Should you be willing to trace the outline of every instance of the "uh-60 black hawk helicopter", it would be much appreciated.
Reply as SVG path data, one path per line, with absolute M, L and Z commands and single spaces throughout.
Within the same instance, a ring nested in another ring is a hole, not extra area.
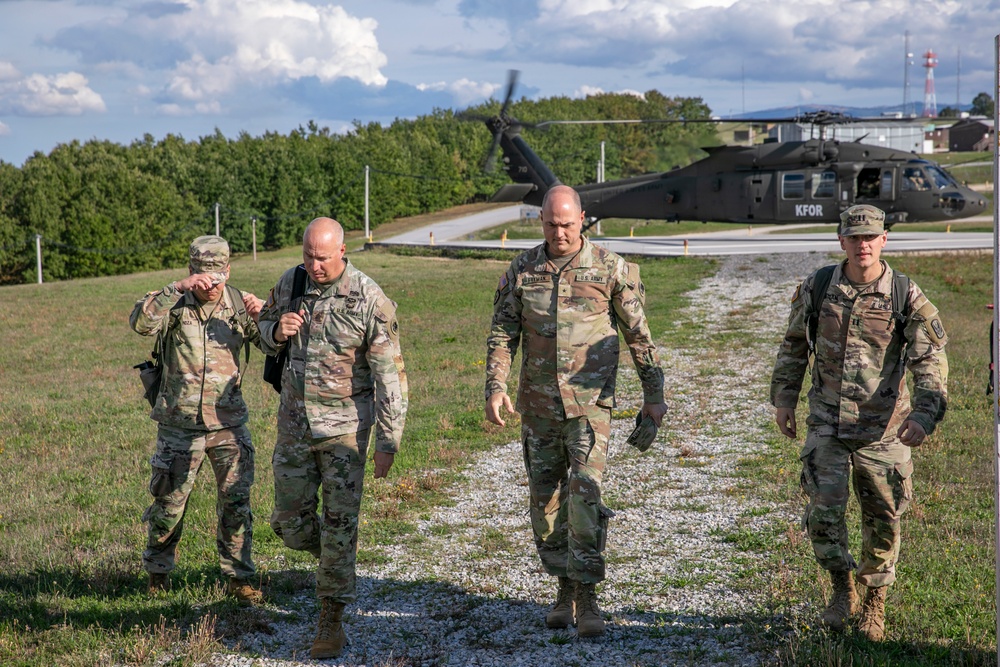
M 801 141 L 771 141 L 751 146 L 724 146 L 704 148 L 708 156 L 685 167 L 618 180 L 576 186 L 590 225 L 604 218 L 681 220 L 754 224 L 837 223 L 841 212 L 853 204 L 868 203 L 885 210 L 887 227 L 901 222 L 950 221 L 982 213 L 988 204 L 981 195 L 957 181 L 939 165 L 908 152 L 860 143 L 825 139 L 823 130 L 833 124 L 859 121 L 836 113 L 823 112 L 793 119 L 753 119 L 754 123 L 804 121 L 820 127 L 820 137 Z M 515 183 L 503 186 L 491 200 L 540 205 L 545 192 L 561 182 L 521 137 L 521 128 L 560 124 L 606 122 L 721 122 L 707 119 L 689 120 L 550 121 L 524 124 L 507 114 L 517 76 L 513 71 L 499 115 L 482 118 L 494 136 L 486 164 L 491 168 L 498 147 L 503 153 L 503 167 Z

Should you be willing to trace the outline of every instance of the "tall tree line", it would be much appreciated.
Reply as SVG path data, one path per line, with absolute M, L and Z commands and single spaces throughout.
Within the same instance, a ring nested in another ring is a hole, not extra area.
M 192 141 L 171 134 L 159 141 L 148 135 L 127 146 L 98 140 L 60 144 L 47 155 L 37 152 L 19 168 L 0 161 L 0 284 L 35 280 L 35 238 L 42 236 L 45 281 L 118 274 L 184 265 L 190 238 L 214 230 L 215 205 L 219 204 L 222 232 L 237 253 L 251 250 L 251 218 L 256 216 L 258 247 L 274 249 L 299 243 L 306 222 L 319 215 L 335 216 L 348 230 L 364 227 L 363 168 L 371 165 L 370 221 L 373 226 L 397 218 L 487 199 L 508 179 L 501 168 L 488 175 L 481 168 L 492 137 L 481 122 L 469 122 L 451 110 L 437 110 L 413 120 L 397 120 L 388 125 L 356 123 L 350 131 L 338 135 L 311 122 L 287 134 L 223 136 L 220 132 Z M 712 124 L 652 124 L 648 125 L 575 125 L 523 131 L 529 144 L 565 183 L 578 184 L 594 181 L 601 140 L 606 142 L 606 179 L 624 177 L 689 164 L 698 146 L 716 143 Z M 576 99 L 561 97 L 513 102 L 508 113 L 526 123 L 548 120 L 645 118 L 709 118 L 709 108 L 698 98 L 667 97 L 654 90 L 643 95 L 605 94 Z M 470 115 L 495 115 L 500 104 L 491 102 L 465 110 Z

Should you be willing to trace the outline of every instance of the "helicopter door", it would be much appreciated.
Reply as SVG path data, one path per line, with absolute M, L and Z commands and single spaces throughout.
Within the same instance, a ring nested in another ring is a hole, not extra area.
M 876 202 L 880 201 L 891 202 L 895 197 L 893 168 L 867 167 L 860 171 L 857 177 L 856 200 L 870 202 Z
M 759 219 L 770 219 L 775 216 L 774 203 L 775 198 L 771 190 L 772 174 L 768 172 L 757 172 L 746 177 L 745 182 L 747 186 L 745 208 L 748 221 L 753 221 Z

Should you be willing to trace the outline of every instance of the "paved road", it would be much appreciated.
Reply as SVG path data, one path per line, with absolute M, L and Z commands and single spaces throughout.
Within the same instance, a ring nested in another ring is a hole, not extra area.
M 773 233 L 812 225 L 789 225 L 750 227 L 734 225 L 733 230 L 680 236 L 644 237 L 590 237 L 593 242 L 620 254 L 659 256 L 702 255 L 771 254 L 813 252 L 840 252 L 839 243 L 834 236 L 818 233 Z M 381 241 L 378 245 L 430 245 L 433 233 L 433 244 L 438 247 L 480 249 L 527 249 L 539 244 L 538 239 L 500 241 L 468 240 L 468 234 L 518 219 L 521 208 L 518 204 L 432 225 Z M 993 245 L 993 234 L 984 233 L 907 232 L 898 227 L 890 233 L 886 251 L 937 251 L 991 249 Z M 992 216 L 982 216 L 986 220 L 991 220 Z

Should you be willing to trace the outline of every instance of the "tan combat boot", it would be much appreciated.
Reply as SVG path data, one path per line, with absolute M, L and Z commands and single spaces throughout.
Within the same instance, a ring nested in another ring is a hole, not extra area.
M 322 606 L 319 619 L 317 633 L 314 639 L 310 653 L 310 657 L 314 659 L 322 659 L 338 657 L 346 643 L 346 634 L 343 628 L 342 623 L 344 604 L 334 602 L 328 598 L 322 598 Z
M 263 602 L 263 595 L 261 591 L 254 588 L 250 582 L 244 579 L 230 578 L 227 585 L 227 594 L 240 602 L 250 604 L 257 604 Z
M 868 588 L 862 605 L 861 616 L 858 622 L 858 630 L 871 642 L 881 642 L 885 636 L 884 613 L 887 587 L 879 587 L 877 588 Z
M 857 610 L 859 600 L 855 589 L 850 571 L 831 571 L 830 575 L 833 586 L 833 595 L 829 604 L 822 614 L 822 622 L 833 630 L 839 632 L 844 631 L 847 621 Z
M 547 627 L 555 629 L 561 629 L 566 628 L 572 625 L 574 621 L 575 609 L 574 597 L 575 593 L 575 582 L 567 577 L 558 577 L 558 583 L 559 587 L 558 590 L 556 603 L 547 615 L 545 620 Z
M 588 584 L 577 582 L 575 601 L 576 607 L 578 636 L 582 638 L 589 637 L 595 637 L 603 635 L 605 631 L 605 624 L 597 600 L 596 585 L 592 583 Z
M 149 573 L 148 592 L 149 596 L 153 597 L 165 593 L 170 590 L 170 583 L 169 574 L 165 573 Z

